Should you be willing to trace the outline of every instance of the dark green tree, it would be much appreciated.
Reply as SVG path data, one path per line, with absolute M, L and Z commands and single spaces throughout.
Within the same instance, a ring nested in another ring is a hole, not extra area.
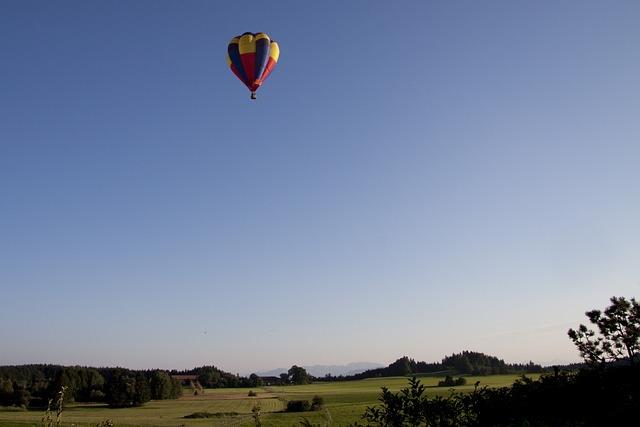
M 249 376 L 248 382 L 250 387 L 260 387 L 263 385 L 263 381 L 262 380 L 257 374 L 253 373 Z
M 140 406 L 150 400 L 151 394 L 148 381 L 142 372 L 135 372 L 122 369 L 116 369 L 112 374 L 107 388 L 106 399 L 107 403 L 112 407 L 127 407 Z
M 75 396 L 75 400 L 80 401 L 99 401 L 103 400 L 104 396 L 103 390 L 105 382 L 104 378 L 96 368 L 79 368 L 76 370 L 78 381 L 76 384 Z
M 183 393 L 183 389 L 181 381 L 178 380 L 174 378 L 172 378 L 172 387 L 171 398 L 174 399 L 181 397 Z
M 415 365 L 415 361 L 411 359 L 406 356 L 396 360 L 396 361 L 389 365 L 388 370 L 389 374 L 393 376 L 405 376 L 411 374 L 413 371 L 413 366 Z
M 13 404 L 14 390 L 13 381 L 9 379 L 4 379 L 0 378 L 0 405 L 5 406 L 9 406 Z
M 633 365 L 637 360 L 640 350 L 640 304 L 632 297 L 629 301 L 623 297 L 614 297 L 610 298 L 611 305 L 603 311 L 597 310 L 592 310 L 585 313 L 591 323 L 597 327 L 597 332 L 582 324 L 575 330 L 571 328 L 567 333 L 586 362 L 592 364 L 600 364 L 608 362 L 626 361 Z
M 281 380 L 283 384 L 289 384 L 289 377 L 288 373 L 282 373 L 279 375 Z
M 26 408 L 29 404 L 31 400 L 31 394 L 25 386 L 17 385 L 14 388 L 14 404 L 18 406 Z
M 311 382 L 311 377 L 304 368 L 294 365 L 288 370 L 288 377 L 289 381 L 293 384 L 299 385 L 308 384 Z
M 49 397 L 54 398 L 62 387 L 66 387 L 64 395 L 64 403 L 76 401 L 76 395 L 79 394 L 82 387 L 82 383 L 79 370 L 73 367 L 64 367 L 58 371 L 53 382 L 50 384 L 49 393 Z
M 139 406 L 151 400 L 151 392 L 148 380 L 142 372 L 138 372 L 135 376 L 135 392 L 133 397 L 134 405 L 132 406 Z
M 173 392 L 173 385 L 172 380 L 168 373 L 164 371 L 156 370 L 158 371 L 154 371 L 151 377 L 150 384 L 151 398 L 157 400 L 161 400 L 168 399 L 172 398 Z
M 120 369 L 116 369 L 113 373 L 108 384 L 105 398 L 110 407 L 127 407 L 134 406 L 133 398 L 135 391 L 135 379 L 128 375 L 127 371 Z

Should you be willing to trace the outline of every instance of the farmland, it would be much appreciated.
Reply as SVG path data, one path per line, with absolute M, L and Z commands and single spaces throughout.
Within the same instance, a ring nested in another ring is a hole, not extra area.
M 93 426 L 109 418 L 117 426 L 247 426 L 253 425 L 251 409 L 259 403 L 262 413 L 262 426 L 298 425 L 303 416 L 312 422 L 340 426 L 357 421 L 367 406 L 376 405 L 381 387 L 385 386 L 394 392 L 406 386 L 408 377 L 386 377 L 344 382 L 317 383 L 298 386 L 279 386 L 255 388 L 256 396 L 248 397 L 248 388 L 222 389 L 207 389 L 204 394 L 192 396 L 190 390 L 186 389 L 183 397 L 177 400 L 152 401 L 140 407 L 132 408 L 111 409 L 101 404 L 76 404 L 65 407 L 62 418 L 65 426 Z M 40 424 L 43 412 L 0 408 L 0 427 L 21 427 Z M 283 413 L 287 400 L 311 399 L 316 395 L 322 396 L 325 403 L 325 411 L 294 413 Z M 466 377 L 468 385 L 455 387 L 459 391 L 471 391 L 476 381 L 483 385 L 494 387 L 511 385 L 518 375 L 493 375 L 492 376 Z M 448 394 L 450 389 L 437 386 L 437 382 L 443 378 L 434 376 L 425 376 L 420 379 L 427 388 L 427 395 Z M 183 417 L 197 412 L 210 413 L 210 418 L 191 419 Z M 531 375 L 534 379 L 539 375 Z

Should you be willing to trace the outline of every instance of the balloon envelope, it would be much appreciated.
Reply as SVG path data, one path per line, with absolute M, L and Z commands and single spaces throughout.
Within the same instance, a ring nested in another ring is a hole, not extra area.
M 278 60 L 280 51 L 278 44 L 274 41 L 265 33 L 253 33 L 247 32 L 239 36 L 232 38 L 228 45 L 227 58 L 227 63 L 231 70 L 248 88 L 252 92 L 252 96 L 263 83 L 273 70 Z

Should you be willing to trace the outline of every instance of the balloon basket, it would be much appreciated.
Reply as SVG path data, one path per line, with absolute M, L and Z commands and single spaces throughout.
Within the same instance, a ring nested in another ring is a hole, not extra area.
M 253 100 L 257 99 L 256 93 L 254 92 L 252 92 L 251 95 L 251 99 Z

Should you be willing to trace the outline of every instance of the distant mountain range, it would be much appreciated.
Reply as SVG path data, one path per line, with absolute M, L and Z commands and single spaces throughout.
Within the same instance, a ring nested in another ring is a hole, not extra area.
M 344 365 L 319 365 L 303 366 L 310 375 L 317 377 L 323 377 L 329 373 L 333 376 L 348 375 L 355 375 L 371 369 L 374 369 L 384 367 L 382 364 L 369 362 L 355 362 Z M 272 370 L 260 372 L 256 372 L 257 375 L 262 376 L 278 376 L 282 373 L 286 373 L 289 368 L 278 368 Z

